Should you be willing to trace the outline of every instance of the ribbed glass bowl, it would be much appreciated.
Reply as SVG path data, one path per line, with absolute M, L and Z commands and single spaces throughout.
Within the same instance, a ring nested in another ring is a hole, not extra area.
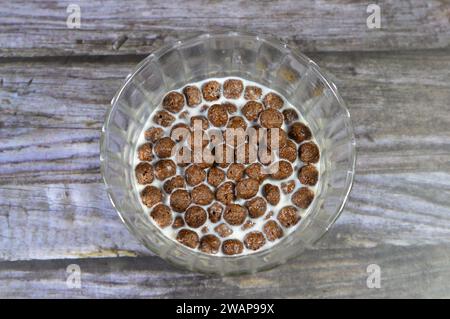
M 319 240 L 335 221 L 342 210 L 351 188 L 355 165 L 355 141 L 349 113 L 335 86 L 322 72 L 314 62 L 302 54 L 275 39 L 241 32 L 224 32 L 204 34 L 163 47 L 146 57 L 127 78 L 111 102 L 102 131 L 101 140 L 101 170 L 108 194 L 120 217 L 134 235 L 149 249 L 172 264 L 195 271 L 220 274 L 252 273 L 279 265 L 299 254 Z M 257 82 L 283 94 L 304 116 L 321 149 L 320 175 L 317 193 L 309 213 L 294 232 L 269 249 L 247 255 L 223 257 L 208 255 L 187 248 L 164 235 L 144 213 L 138 194 L 133 189 L 134 159 L 136 155 L 137 142 L 147 120 L 166 92 L 183 86 L 188 83 L 212 77 L 223 77 L 236 76 Z

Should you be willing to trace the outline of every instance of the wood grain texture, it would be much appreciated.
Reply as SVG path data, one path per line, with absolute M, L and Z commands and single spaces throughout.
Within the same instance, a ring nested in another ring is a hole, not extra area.
M 117 217 L 106 196 L 99 172 L 99 131 L 110 98 L 137 61 L 137 56 L 125 59 L 81 58 L 30 62 L 20 60 L 0 64 L 3 83 L 0 93 L 2 126 L 0 133 L 0 260 L 19 260 L 150 255 L 128 232 Z M 357 136 L 358 158 L 355 184 L 346 209 L 324 241 L 320 243 L 320 248 L 367 248 L 385 244 L 402 246 L 450 244 L 450 134 L 448 130 L 450 126 L 450 83 L 450 56 L 447 50 L 418 52 L 339 54 L 317 54 L 310 56 L 335 76 L 342 93 L 349 106 Z
M 450 7 L 447 0 L 422 1 L 418 0 L 385 0 L 375 2 L 381 7 L 381 30 L 367 29 L 366 20 L 369 15 L 366 11 L 369 3 L 355 0 L 325 1 L 301 1 L 291 0 L 269 1 L 219 1 L 215 0 L 173 1 L 156 0 L 118 1 L 110 0 L 99 3 L 85 0 L 76 2 L 81 7 L 81 29 L 69 29 L 66 24 L 67 16 L 66 9 L 70 1 L 1 1 L 0 26 L 0 57 L 23 56 L 117 55 L 141 53 L 146 54 L 162 44 L 201 32 L 226 29 L 241 30 L 275 34 L 292 44 L 298 45 L 302 51 L 360 51 L 438 48 L 448 48 L 450 41 Z

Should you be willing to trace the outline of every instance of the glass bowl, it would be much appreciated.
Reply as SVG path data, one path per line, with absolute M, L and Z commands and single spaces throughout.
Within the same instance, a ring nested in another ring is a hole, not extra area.
M 194 271 L 224 275 L 244 273 L 252 273 L 277 266 L 298 255 L 321 238 L 339 216 L 348 197 L 352 184 L 355 166 L 355 141 L 349 113 L 335 85 L 328 79 L 314 62 L 296 50 L 273 38 L 241 32 L 222 32 L 206 34 L 180 41 L 157 50 L 144 59 L 128 77 L 111 102 L 102 131 L 101 140 L 101 172 L 111 201 L 125 225 L 149 249 L 170 263 Z M 299 110 L 306 120 L 321 149 L 320 176 L 316 197 L 308 214 L 301 222 L 296 230 L 271 248 L 247 255 L 223 257 L 203 254 L 190 249 L 165 236 L 144 213 L 138 194 L 133 189 L 134 159 L 138 139 L 147 120 L 165 93 L 189 83 L 212 77 L 223 77 L 236 76 L 257 82 L 281 93 Z

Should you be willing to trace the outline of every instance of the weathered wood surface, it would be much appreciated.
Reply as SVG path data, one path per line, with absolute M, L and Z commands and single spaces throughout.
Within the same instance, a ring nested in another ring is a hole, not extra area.
M 448 0 L 421 1 L 417 0 L 387 0 L 374 2 L 313 0 L 303 1 L 292 0 L 274 1 L 212 1 L 202 0 L 186 1 L 182 0 L 172 1 L 159 0 L 121 1 L 110 0 L 100 2 L 84 0 L 75 2 L 81 8 L 81 29 L 69 29 L 66 24 L 68 14 L 66 10 L 71 1 L 19 1 L 0 1 L 0 56 L 50 56 L 122 54 L 146 53 L 166 42 L 201 32 L 226 28 L 275 34 L 293 44 L 299 45 L 302 51 L 359 51 L 436 48 L 447 48 L 450 42 L 450 8 Z M 365 21 L 369 15 L 366 10 L 369 3 L 377 3 L 381 9 L 381 30 L 369 30 Z

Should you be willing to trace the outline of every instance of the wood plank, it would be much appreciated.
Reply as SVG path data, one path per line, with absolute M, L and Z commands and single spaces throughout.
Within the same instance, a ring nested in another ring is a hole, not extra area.
M 0 89 L 0 221 L 0 260 L 17 260 L 67 258 L 83 258 L 92 256 L 151 255 L 132 237 L 121 223 L 109 203 L 100 180 L 98 157 L 99 130 L 110 99 L 124 77 L 136 62 L 136 57 L 129 57 L 125 60 L 88 58 L 46 60 L 33 62 L 18 60 L 0 64 L 3 85 Z M 334 74 L 343 95 L 349 106 L 357 134 L 358 156 L 356 182 L 346 209 L 321 246 L 339 249 L 347 247 L 376 247 L 383 244 L 403 245 L 448 244 L 450 240 L 450 180 L 449 176 L 450 160 L 449 134 L 450 118 L 450 70 L 450 56 L 447 50 L 438 51 L 352 54 L 317 54 L 311 57 Z
M 0 57 L 31 56 L 111 55 L 133 54 L 137 53 L 146 54 L 163 44 L 178 39 L 213 30 L 231 29 L 274 34 L 292 44 L 297 45 L 304 51 L 359 51 L 440 48 L 448 47 L 450 42 L 450 9 L 446 0 L 420 1 L 401 0 L 397 1 L 385 0 L 377 2 L 381 9 L 381 29 L 367 29 L 367 4 L 356 0 L 326 1 L 299 1 L 291 0 L 254 2 L 250 5 L 245 2 L 196 0 L 192 1 L 168 1 L 158 0 L 149 2 L 144 0 L 126 1 L 102 0 L 102 5 L 88 0 L 77 1 L 81 9 L 81 29 L 69 29 L 66 24 L 68 2 L 46 0 L 35 2 L 20 1 L 2 1 L 0 17 Z
M 450 247 L 446 245 L 411 247 L 401 247 L 382 245 L 374 248 L 333 249 L 309 250 L 299 257 L 278 268 L 258 274 L 232 277 L 220 277 L 208 276 L 177 270 L 157 257 L 84 259 L 19 262 L 0 262 L 0 297 L 90 298 L 106 298 L 119 296 L 123 298 L 184 298 L 188 295 L 192 298 L 353 298 L 450 298 Z M 69 264 L 78 264 L 81 271 L 81 289 L 69 289 L 66 284 L 67 276 L 66 269 Z M 367 288 L 367 266 L 376 263 L 381 269 L 381 288 Z

